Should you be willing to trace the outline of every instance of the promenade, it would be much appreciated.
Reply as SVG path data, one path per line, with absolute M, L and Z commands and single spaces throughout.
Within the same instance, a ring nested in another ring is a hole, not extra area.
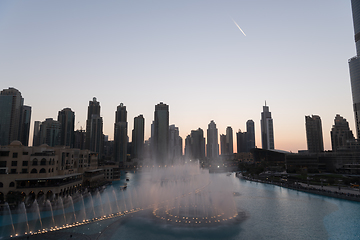
M 350 187 L 345 187 L 331 186 L 307 185 L 309 184 L 299 182 L 293 183 L 284 183 L 267 181 L 248 177 L 238 175 L 238 177 L 251 181 L 259 182 L 269 184 L 275 185 L 286 188 L 299 191 L 315 194 L 331 197 L 343 199 L 347 200 L 360 202 L 360 193 L 359 189 L 355 189 Z

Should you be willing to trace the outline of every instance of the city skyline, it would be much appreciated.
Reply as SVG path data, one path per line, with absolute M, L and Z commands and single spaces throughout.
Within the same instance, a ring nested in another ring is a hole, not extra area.
M 220 2 L 210 1 L 168 3 L 160 1 L 149 3 L 142 1 L 138 4 L 125 2 L 100 4 L 95 2 L 59 3 L 4 1 L 0 3 L 0 31 L 4 37 L 0 40 L 0 77 L 2 81 L 2 89 L 13 87 L 20 91 L 27 105 L 32 107 L 30 134 L 32 137 L 34 121 L 43 121 L 47 118 L 56 119 L 58 111 L 70 107 L 75 113 L 75 129 L 86 128 L 87 102 L 95 96 L 101 104 L 104 134 L 113 139 L 114 110 L 121 101 L 128 107 L 128 135 L 131 139 L 134 117 L 143 114 L 145 121 L 145 140 L 149 138 L 154 105 L 162 101 L 169 106 L 169 123 L 177 126 L 183 140 L 194 129 L 203 128 L 205 137 L 208 123 L 213 119 L 220 134 L 225 134 L 226 126 L 231 126 L 234 132 L 246 130 L 246 121 L 252 119 L 255 124 L 255 146 L 261 147 L 260 113 L 265 99 L 270 106 L 274 123 L 275 148 L 294 152 L 307 149 L 304 116 L 309 115 L 320 115 L 322 122 L 325 150 L 331 150 L 330 132 L 334 117 L 339 114 L 348 120 L 350 128 L 355 134 L 355 129 L 348 61 L 356 53 L 350 1 L 322 1 L 313 2 L 291 2 L 275 1 L 271 3 L 264 1 L 243 2 L 225 1 Z M 324 36 L 335 31 L 334 36 L 325 40 Z M 246 36 L 239 31 L 233 20 L 242 28 Z

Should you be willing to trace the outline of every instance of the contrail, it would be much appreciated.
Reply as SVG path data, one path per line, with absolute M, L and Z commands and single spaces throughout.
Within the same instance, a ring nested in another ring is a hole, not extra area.
M 241 30 L 240 26 L 235 22 L 236 21 L 231 18 L 235 24 L 244 35 L 245 37 L 246 35 L 242 29 Z

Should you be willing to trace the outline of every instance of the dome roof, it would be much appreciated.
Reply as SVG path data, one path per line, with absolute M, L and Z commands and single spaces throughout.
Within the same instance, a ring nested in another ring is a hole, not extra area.
M 20 141 L 16 140 L 12 142 L 11 141 L 10 146 L 22 146 L 22 143 Z

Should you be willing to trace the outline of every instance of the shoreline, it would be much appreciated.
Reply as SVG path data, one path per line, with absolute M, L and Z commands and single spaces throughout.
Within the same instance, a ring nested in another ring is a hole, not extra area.
M 320 186 L 313 185 L 305 186 L 307 185 L 301 183 L 295 184 L 282 183 L 266 181 L 258 179 L 247 177 L 240 175 L 236 175 L 236 177 L 244 179 L 249 181 L 275 185 L 293 190 L 319 195 L 346 200 L 360 202 L 360 191 L 355 191 L 359 193 L 356 194 L 347 192 L 343 189 L 338 190 L 334 191 L 328 189 L 331 188 L 337 189 L 334 187 L 324 187 L 327 189 L 325 189 Z

